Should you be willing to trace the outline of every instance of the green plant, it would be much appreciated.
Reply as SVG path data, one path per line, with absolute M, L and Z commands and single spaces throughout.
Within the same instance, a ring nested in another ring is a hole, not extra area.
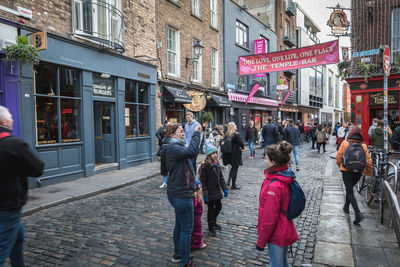
M 207 122 L 211 122 L 211 124 L 214 120 L 213 116 L 211 112 L 205 112 L 204 114 L 203 112 L 201 119 L 202 123 Z
M 393 72 L 400 72 L 400 55 L 398 55 L 397 58 L 397 60 L 392 63 L 392 68 Z
M 361 62 L 359 63 L 358 63 L 361 72 L 364 76 L 364 80 L 367 84 L 368 82 L 368 78 L 374 73 L 376 66 L 375 64 L 366 64 Z
M 337 64 L 337 66 L 339 71 L 339 75 L 343 81 L 344 77 L 345 78 L 349 77 L 350 71 L 349 73 L 349 68 L 351 64 L 351 62 L 349 61 L 343 61 Z
M 4 49 L 6 53 L 6 58 L 10 61 L 17 60 L 19 61 L 21 65 L 30 64 L 37 65 L 39 62 L 39 53 L 36 47 L 30 45 L 28 36 L 23 35 L 21 35 L 17 37 L 16 44 L 9 46 Z

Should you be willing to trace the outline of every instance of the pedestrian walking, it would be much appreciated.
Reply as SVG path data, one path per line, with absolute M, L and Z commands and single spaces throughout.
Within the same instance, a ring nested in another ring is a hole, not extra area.
M 258 132 L 257 128 L 254 127 L 254 121 L 250 120 L 249 125 L 246 129 L 245 140 L 247 140 L 249 145 L 250 153 L 249 159 L 253 159 L 255 155 L 255 151 L 254 146 L 257 141 L 258 137 Z
M 379 119 L 377 118 L 373 118 L 372 123 L 368 131 L 368 135 L 370 142 L 371 144 L 372 142 L 372 136 L 378 124 Z
M 223 228 L 217 222 L 217 218 L 222 208 L 222 203 L 221 201 L 223 197 L 222 192 L 224 193 L 224 197 L 228 197 L 228 189 L 219 164 L 218 157 L 218 151 L 214 146 L 210 145 L 207 147 L 206 154 L 207 156 L 204 163 L 203 162 L 200 168 L 200 180 L 203 186 L 204 202 L 208 205 L 207 215 L 208 227 L 210 236 L 216 236 L 216 230 L 220 230 Z
M 163 141 L 165 134 L 166 125 L 170 124 L 168 120 L 164 120 L 164 125 L 160 127 L 156 133 L 156 136 L 158 140 L 159 144 L 159 149 L 157 152 L 157 156 L 160 157 L 160 173 L 163 178 L 163 182 L 159 187 L 159 188 L 163 188 L 167 187 L 168 173 L 168 172 L 165 165 L 165 157 L 164 155 L 164 159 L 160 153 L 160 148 L 163 144 Z
M 394 150 L 399 151 L 400 149 L 400 126 L 398 126 L 394 129 L 392 137 L 392 146 Z
M 300 130 L 299 132 L 298 128 L 294 127 L 294 122 L 291 118 L 288 122 L 289 126 L 284 130 L 283 139 L 292 145 L 293 149 L 292 148 L 294 156 L 296 165 L 296 171 L 299 171 L 299 164 L 298 147 L 300 143 Z
M 317 141 L 316 130 L 317 132 L 317 126 L 314 124 L 313 124 L 310 130 L 310 134 L 312 143 L 312 147 L 313 151 L 316 151 L 316 149 L 315 145 Z
M 41 176 L 43 172 L 44 164 L 31 150 L 28 144 L 21 139 L 11 134 L 13 126 L 13 121 L 12 116 L 6 107 L 0 106 L 0 171 L 1 175 L 0 184 L 0 266 L 4 265 L 7 258 L 10 257 L 11 266 L 25 266 L 23 254 L 23 246 L 25 235 L 25 230 L 21 220 L 21 211 L 27 200 L 28 186 L 28 181 L 27 177 L 37 177 Z
M 242 163 L 242 151 L 244 148 L 244 144 L 242 139 L 237 131 L 237 125 L 233 122 L 229 122 L 227 126 L 227 131 L 224 137 L 231 138 L 232 144 L 232 153 L 223 153 L 223 161 L 224 165 L 231 164 L 231 169 L 229 173 L 228 186 L 229 186 L 231 180 L 232 182 L 231 189 L 235 190 L 240 188 L 240 186 L 236 184 L 238 170 Z M 276 128 L 272 125 L 276 129 Z
M 326 143 L 330 143 L 329 142 L 332 132 L 332 128 L 330 123 L 329 123 L 325 126 L 326 138 Z
M 384 149 L 384 120 L 379 120 L 377 126 L 374 130 L 372 135 L 372 139 L 371 139 L 373 147 L 377 149 Z M 392 136 L 390 131 L 388 131 L 388 149 L 390 149 Z
M 343 122 L 341 127 L 338 129 L 337 134 L 337 138 L 336 142 L 337 146 L 337 150 L 338 150 L 342 142 L 347 138 L 347 134 L 349 130 L 348 128 L 348 124 L 345 122 Z
M 344 140 L 341 144 L 336 156 L 336 162 L 340 169 L 345 187 L 346 191 L 346 199 L 343 210 L 346 214 L 349 214 L 349 206 L 352 205 L 355 213 L 355 217 L 354 224 L 359 224 L 364 218 L 361 213 L 354 195 L 353 188 L 357 183 L 363 173 L 368 176 L 372 175 L 372 161 L 369 154 L 367 146 L 363 142 L 364 137 L 360 128 L 354 127 L 348 136 L 348 140 Z M 362 167 L 357 170 L 354 169 L 357 163 Z
M 157 152 L 157 156 L 160 157 L 160 173 L 163 178 L 163 183 L 158 187 L 161 188 L 161 189 L 167 187 L 168 177 L 168 170 L 166 164 L 166 156 L 165 154 L 166 150 L 163 150 L 161 149 L 162 145 Z
M 264 149 L 264 155 L 265 153 L 266 147 L 272 144 L 276 144 L 279 140 L 279 133 L 278 128 L 280 128 L 272 123 L 273 119 L 272 117 L 268 117 L 268 123 L 264 125 L 262 130 L 262 134 Z
M 187 112 L 186 115 L 186 123 L 184 127 L 185 139 L 186 145 L 189 145 L 191 142 L 191 140 L 197 126 L 199 126 L 201 127 L 200 123 L 199 123 L 194 119 L 193 114 L 192 112 Z M 193 166 L 196 175 L 196 164 L 197 160 L 198 152 L 191 158 L 191 162 Z M 202 136 L 203 138 L 202 134 L 200 137 L 200 141 L 202 141 Z
M 283 137 L 284 126 L 284 122 L 283 124 L 281 118 L 277 117 L 279 118 L 276 118 L 274 125 L 276 126 L 278 130 L 278 134 L 277 138 L 276 143 L 280 143 Z
M 290 191 L 289 184 L 292 183 L 295 177 L 295 173 L 289 169 L 288 164 L 290 160 L 290 154 L 293 148 L 288 142 L 284 141 L 279 145 L 271 145 L 266 149 L 265 164 L 266 162 L 265 178 L 262 184 L 259 198 L 258 217 L 258 222 L 257 227 L 258 237 L 256 249 L 262 252 L 267 244 L 270 256 L 270 266 L 275 267 L 280 266 L 289 267 L 288 260 L 288 250 L 289 246 L 298 241 L 299 237 L 296 229 L 293 220 L 289 220 L 281 210 L 288 210 L 290 198 Z
M 197 180 L 195 181 L 196 189 L 193 199 L 194 203 L 194 220 L 193 229 L 191 237 L 191 248 L 193 249 L 206 248 L 206 244 L 204 243 L 203 238 L 202 222 L 201 218 L 203 213 L 203 199 L 202 186 L 201 181 Z
M 317 146 L 318 154 L 320 154 L 320 149 L 322 145 L 323 148 L 323 153 L 327 152 L 326 151 L 326 132 L 324 128 L 323 128 L 321 124 L 319 124 L 316 132 L 316 136 Z
M 191 240 L 191 234 L 193 229 L 194 217 L 194 211 L 193 194 L 195 190 L 195 172 L 193 166 L 189 160 L 197 154 L 199 149 L 201 126 L 197 125 L 194 130 L 189 146 L 186 146 L 185 139 L 185 132 L 181 125 L 176 123 L 167 125 L 164 141 L 165 144 L 161 147 L 161 154 L 165 153 L 166 164 L 168 172 L 167 191 L 168 200 L 174 209 L 175 213 L 175 225 L 173 234 L 174 252 L 172 258 L 172 262 L 181 262 L 181 266 L 194 266 L 190 256 Z

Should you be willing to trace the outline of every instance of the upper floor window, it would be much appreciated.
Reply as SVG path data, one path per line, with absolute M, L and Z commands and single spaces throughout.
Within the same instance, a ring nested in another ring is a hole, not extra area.
M 167 30 L 167 71 L 168 75 L 177 76 L 179 76 L 179 52 L 180 54 L 179 48 L 180 50 L 179 43 L 179 31 L 175 29 L 168 27 Z
M 202 82 L 202 56 L 201 54 L 198 58 L 198 59 L 193 60 L 193 81 L 200 83 Z M 195 52 L 193 46 L 195 43 L 199 42 L 199 40 L 193 39 L 192 44 L 192 58 L 194 58 L 196 57 Z
M 197 15 L 195 16 L 201 17 L 201 7 L 200 0 L 191 0 L 192 4 L 192 14 Z
M 236 44 L 243 46 L 248 48 L 248 27 L 242 23 L 238 21 L 236 21 Z
M 212 27 L 217 28 L 218 26 L 218 1 L 216 0 L 210 0 L 210 23 Z
M 212 49 L 211 52 L 211 86 L 218 87 L 218 52 L 216 49 Z
M 392 43 L 391 47 L 392 51 L 392 60 L 395 62 L 400 54 L 400 7 L 396 7 L 398 8 L 393 8 L 392 13 L 392 28 L 391 39 Z

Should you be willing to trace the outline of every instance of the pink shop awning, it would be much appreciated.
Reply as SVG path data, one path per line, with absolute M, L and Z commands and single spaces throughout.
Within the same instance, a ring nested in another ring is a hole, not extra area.
M 260 104 L 258 105 L 274 106 L 278 107 L 278 103 L 276 100 L 266 99 L 267 98 L 252 97 L 249 101 L 249 103 Z M 239 102 L 246 102 L 248 96 L 246 95 L 235 93 L 228 93 L 228 96 L 229 100 Z

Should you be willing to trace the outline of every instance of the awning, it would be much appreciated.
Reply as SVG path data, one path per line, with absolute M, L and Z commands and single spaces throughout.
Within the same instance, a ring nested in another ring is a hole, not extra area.
M 164 102 L 169 102 L 188 103 L 192 103 L 192 98 L 187 94 L 186 90 L 179 88 L 163 85 L 165 94 L 163 100 L 164 98 Z
M 211 97 L 211 106 L 220 107 L 230 107 L 232 106 L 228 98 L 223 96 L 215 95 L 213 94 Z
M 278 106 L 278 102 L 275 100 L 265 98 L 253 97 L 249 100 L 249 103 L 251 103 L 268 106 L 273 106 L 277 107 Z M 246 95 L 235 93 L 228 93 L 228 96 L 231 101 L 242 102 L 246 102 L 248 96 Z

